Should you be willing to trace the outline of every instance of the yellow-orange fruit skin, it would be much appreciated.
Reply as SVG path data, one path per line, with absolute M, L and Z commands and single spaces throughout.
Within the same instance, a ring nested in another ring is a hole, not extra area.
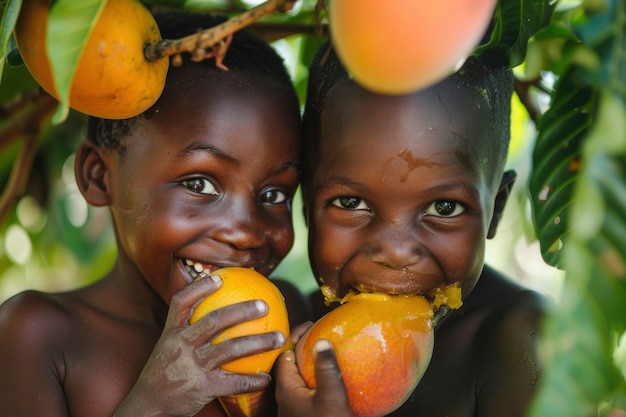
M 192 324 L 208 313 L 226 306 L 246 301 L 260 299 L 265 301 L 269 307 L 269 313 L 262 317 L 241 323 L 228 329 L 221 333 L 210 342 L 214 345 L 227 340 L 242 336 L 258 334 L 274 331 L 281 331 L 289 341 L 290 329 L 287 310 L 284 298 L 279 289 L 266 277 L 250 268 L 238 267 L 226 267 L 215 271 L 211 274 L 220 276 L 223 283 L 220 289 L 204 298 L 195 308 L 189 321 Z M 289 348 L 288 344 L 280 348 L 241 358 L 222 365 L 222 369 L 231 372 L 250 374 L 270 371 L 278 355 Z
M 332 39 L 338 55 L 346 68 L 358 83 L 370 90 L 385 94 L 406 94 L 431 85 L 453 72 L 456 66 L 470 54 L 480 41 L 493 14 L 496 0 L 380 0 L 376 1 L 348 0 L 335 0 L 330 3 L 330 24 Z
M 86 114 L 102 118 L 117 119 L 129 118 L 138 115 L 150 107 L 162 93 L 170 61 L 166 57 L 150 63 L 144 58 L 144 47 L 148 44 L 153 44 L 162 39 L 156 22 L 148 9 L 137 0 L 106 0 L 104 7 L 90 35 L 77 65 L 71 87 L 69 99 L 70 107 Z M 52 77 L 50 62 L 46 49 L 47 30 L 50 0 L 24 0 L 14 31 L 15 39 L 20 53 L 27 67 L 37 82 L 55 98 L 60 99 Z
M 329 340 L 333 344 L 353 413 L 357 417 L 378 417 L 388 414 L 404 403 L 420 381 L 430 362 L 434 340 L 432 325 L 433 310 L 429 302 L 420 295 L 407 296 L 372 293 L 362 293 L 350 297 L 346 302 L 324 316 L 311 327 L 296 346 L 296 359 L 299 370 L 309 388 L 316 388 L 313 361 L 313 348 L 316 341 L 323 338 Z

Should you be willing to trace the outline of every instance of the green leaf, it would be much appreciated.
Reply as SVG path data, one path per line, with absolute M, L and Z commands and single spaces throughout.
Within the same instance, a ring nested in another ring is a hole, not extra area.
M 555 9 L 556 0 L 499 0 L 496 6 L 492 23 L 492 30 L 489 40 L 476 48 L 475 53 L 480 54 L 487 50 L 498 50 L 507 57 L 510 68 L 516 67 L 524 61 L 529 39 L 549 26 Z
M 16 44 L 14 36 L 10 36 L 9 41 L 6 48 L 6 63 L 10 66 L 16 67 L 24 65 L 24 63 Z M 2 73 L 0 69 L 0 81 L 1 79 Z
M 595 14 L 580 26 L 576 27 L 575 31 L 582 41 L 586 48 L 596 54 L 597 58 L 595 62 L 599 65 L 589 67 L 583 66 L 577 71 L 576 75 L 582 83 L 595 86 L 599 88 L 605 87 L 626 98 L 626 6 L 624 0 L 606 0 L 607 8 L 601 13 Z
M 219 10 L 227 8 L 230 5 L 228 1 L 224 0 L 170 0 L 169 3 L 171 3 L 177 7 L 181 7 L 190 10 L 197 10 L 201 11 L 214 10 Z M 163 3 L 162 1 L 159 3 Z
M 0 2 L 0 12 L 2 19 L 0 23 L 0 81 L 1 83 L 4 64 L 7 56 L 12 50 L 12 48 L 8 48 L 10 44 L 10 41 L 14 27 L 18 17 L 22 2 L 22 0 L 8 0 L 8 2 Z
M 606 0 L 604 9 L 588 10 L 576 30 L 583 44 L 577 45 L 568 70 L 562 75 L 555 88 L 550 108 L 541 121 L 533 158 L 534 165 L 530 186 L 533 214 L 544 260 L 565 269 L 564 294 L 545 326 L 547 360 L 539 391 L 532 407 L 531 417 L 542 417 L 548 415 L 580 417 L 594 415 L 601 407 L 607 410 L 624 403 L 626 395 L 626 382 L 616 358 L 618 336 L 626 331 L 626 241 L 626 56 L 625 40 L 626 28 L 626 4 L 621 0 Z M 555 240 L 563 244 L 562 250 L 553 252 Z
M 584 140 L 607 152 L 622 152 L 626 147 L 623 143 L 626 133 L 626 118 L 619 102 L 626 102 L 626 50 L 615 47 L 625 42 L 624 27 L 626 20 L 624 3 L 613 0 L 614 7 L 605 11 L 609 16 L 619 15 L 622 23 L 600 37 L 591 35 L 596 44 L 576 46 L 587 55 L 597 53 L 589 46 L 594 46 L 601 51 L 612 51 L 594 59 L 596 66 L 580 65 L 580 60 L 574 59 L 569 69 L 564 73 L 556 84 L 549 109 L 542 118 L 533 155 L 533 170 L 529 185 L 534 220 L 544 260 L 551 265 L 560 266 L 560 255 L 558 249 L 567 244 L 567 238 L 571 224 L 577 224 L 578 230 L 586 230 L 600 222 L 599 217 L 604 216 L 604 207 L 595 207 L 605 196 L 599 195 L 600 185 L 586 178 L 580 186 L 580 199 L 577 203 L 586 216 L 583 223 L 571 223 L 568 212 L 573 203 L 573 188 L 579 178 L 579 170 L 583 163 L 581 154 Z M 607 22 L 607 18 L 589 18 L 585 23 L 595 28 L 598 21 Z M 602 90 L 611 92 L 611 96 L 604 96 L 600 110 L 598 96 Z M 587 26 L 577 28 L 580 34 L 589 33 Z M 593 137 L 588 137 L 593 126 Z M 583 34 L 583 41 L 590 38 Z M 622 11 L 617 13 L 618 3 Z
M 60 105 L 53 119 L 53 123 L 61 123 L 67 116 L 69 105 L 69 94 L 76 67 L 87 40 L 106 0 L 56 0 L 51 9 L 47 29 L 47 51 L 50 58 L 54 81 L 59 95 Z
M 581 87 L 575 83 L 571 71 L 562 76 L 556 86 L 550 107 L 541 120 L 533 154 L 533 169 L 529 184 L 530 198 L 533 210 L 533 217 L 543 257 L 548 264 L 560 267 L 560 251 L 567 241 L 568 227 L 570 223 L 568 210 L 572 204 L 574 185 L 579 176 L 582 141 L 590 129 L 596 101 L 596 91 L 588 87 Z
M 557 311 L 545 324 L 544 333 L 550 336 L 545 345 L 547 366 L 542 375 L 537 396 L 531 407 L 530 417 L 560 416 L 575 417 L 587 417 L 593 415 L 599 403 L 623 384 L 623 377 L 613 362 L 611 353 L 613 334 L 606 317 L 603 313 L 603 308 L 591 293 L 579 285 L 571 285 L 566 288 Z M 567 280 L 580 281 L 591 275 L 592 270 L 587 268 L 568 275 Z M 592 257 L 587 257 L 581 263 L 589 266 L 593 264 Z M 571 255 L 576 256 L 576 250 Z

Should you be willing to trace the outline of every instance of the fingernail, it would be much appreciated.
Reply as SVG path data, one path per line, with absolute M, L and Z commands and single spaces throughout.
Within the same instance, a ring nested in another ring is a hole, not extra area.
M 220 277 L 217 275 L 210 275 L 209 277 L 214 283 L 218 283 L 221 282 L 221 277 Z
M 320 339 L 315 342 L 314 348 L 316 352 L 321 352 L 328 351 L 332 349 L 332 345 L 329 341 L 324 339 Z
M 286 339 L 283 333 L 281 332 L 276 332 L 277 337 L 276 340 L 277 347 L 281 347 L 285 345 Z
M 264 302 L 260 300 L 256 300 L 254 303 L 255 306 L 258 311 L 258 312 L 262 313 L 267 312 L 268 308 L 265 302 Z

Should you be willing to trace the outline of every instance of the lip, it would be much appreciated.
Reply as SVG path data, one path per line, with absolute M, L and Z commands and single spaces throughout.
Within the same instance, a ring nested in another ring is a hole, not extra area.
M 434 288 L 439 287 L 446 283 L 441 275 L 409 269 L 394 269 L 370 264 L 367 268 L 358 268 L 357 265 L 351 265 L 340 274 L 339 279 L 341 287 L 339 292 L 342 297 L 351 291 L 364 292 L 383 292 L 389 294 L 422 294 Z

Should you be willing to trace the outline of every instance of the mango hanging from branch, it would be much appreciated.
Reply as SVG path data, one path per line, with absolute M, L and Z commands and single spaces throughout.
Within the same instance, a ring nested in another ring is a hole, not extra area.
M 150 107 L 162 93 L 169 64 L 168 57 L 149 62 L 144 58 L 144 48 L 161 40 L 160 32 L 151 12 L 137 0 L 106 0 L 84 46 L 75 70 L 69 96 L 69 106 L 88 115 L 112 119 L 119 119 L 133 117 Z M 59 94 L 53 79 L 49 56 L 46 48 L 51 0 L 24 0 L 14 32 L 18 49 L 27 67 L 35 79 L 48 93 L 59 100 Z
M 94 22 L 76 65 L 69 93 L 69 106 L 88 115 L 111 119 L 122 119 L 136 116 L 151 107 L 162 94 L 169 65 L 169 56 L 189 52 L 198 60 L 214 57 L 218 65 L 226 50 L 215 48 L 237 31 L 266 15 L 277 11 L 284 12 L 290 10 L 296 0 L 269 0 L 217 26 L 177 40 L 163 40 L 156 22 L 149 10 L 138 0 L 104 0 L 102 7 Z M 27 67 L 37 82 L 53 97 L 61 99 L 53 77 L 47 46 L 48 25 L 51 7 L 55 7 L 52 0 L 24 0 L 19 14 L 14 33 L 18 49 Z M 80 2 L 72 5 L 72 11 L 80 10 Z M 79 15 L 73 21 L 83 24 Z

